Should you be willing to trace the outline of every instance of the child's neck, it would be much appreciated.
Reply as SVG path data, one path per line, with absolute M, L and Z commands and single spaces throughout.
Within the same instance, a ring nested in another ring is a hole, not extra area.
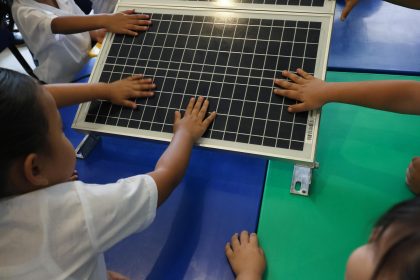
M 56 0 L 37 0 L 37 2 L 44 4 L 49 5 L 58 9 L 59 8 L 58 4 Z

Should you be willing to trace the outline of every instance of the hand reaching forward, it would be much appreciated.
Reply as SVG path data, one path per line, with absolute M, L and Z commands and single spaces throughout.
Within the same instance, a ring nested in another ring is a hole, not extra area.
M 178 111 L 175 112 L 174 133 L 186 133 L 190 138 L 195 143 L 204 133 L 215 118 L 216 116 L 216 112 L 212 112 L 209 116 L 206 117 L 209 101 L 200 96 L 196 102 L 196 98 L 191 98 L 185 112 L 184 117 L 181 118 L 181 113 Z
M 121 105 L 135 109 L 137 106 L 135 102 L 129 99 L 148 97 L 155 95 L 153 90 L 157 87 L 150 78 L 144 79 L 142 75 L 135 75 L 122 80 L 121 80 L 108 84 L 107 96 L 104 98 L 117 105 Z
M 274 83 L 283 89 L 276 88 L 274 91 L 275 94 L 302 102 L 302 103 L 288 106 L 288 111 L 294 113 L 298 112 L 307 111 L 319 108 L 326 103 L 325 95 L 323 94 L 326 83 L 318 79 L 307 73 L 301 69 L 297 69 L 296 71 L 299 75 L 294 74 L 288 71 L 283 71 L 282 74 L 285 77 L 289 78 L 294 83 L 284 80 L 276 79 Z
M 106 15 L 106 20 L 104 25 L 107 31 L 114 33 L 121 34 L 125 34 L 135 36 L 137 36 L 139 31 L 147 31 L 151 22 L 148 15 L 142 14 L 135 14 L 134 10 L 128 10 L 120 13 Z
M 263 250 L 259 247 L 257 235 L 253 233 L 249 235 L 247 231 L 242 231 L 240 235 L 236 234 L 232 236 L 231 243 L 228 242 L 225 247 L 225 253 L 227 257 L 232 269 L 236 276 L 236 279 L 258 280 L 262 279 L 263 274 L 266 266 L 266 262 Z

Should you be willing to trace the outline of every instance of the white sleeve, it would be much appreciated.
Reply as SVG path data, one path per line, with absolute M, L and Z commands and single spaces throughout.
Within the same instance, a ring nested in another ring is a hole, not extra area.
M 121 240 L 125 238 L 134 232 L 143 230 L 150 225 L 156 215 L 157 201 L 157 187 L 152 177 L 145 175 L 140 175 L 119 180 L 115 183 L 103 185 L 86 184 L 79 182 L 76 186 L 77 190 L 84 212 L 91 241 L 96 252 L 103 252 Z
M 115 9 L 115 7 L 118 1 L 116 0 L 91 0 L 92 6 L 92 8 L 94 12 L 94 14 L 105 13 L 113 13 Z
M 52 35 L 51 23 L 53 19 L 58 16 L 48 11 L 43 11 L 33 7 L 20 6 L 13 9 L 13 15 L 17 23 L 24 29 L 25 33 L 32 34 L 39 34 L 37 35 L 43 34 Z

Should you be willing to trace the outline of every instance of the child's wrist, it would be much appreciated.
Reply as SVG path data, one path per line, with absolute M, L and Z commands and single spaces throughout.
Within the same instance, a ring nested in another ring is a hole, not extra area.
M 179 128 L 174 131 L 174 136 L 172 137 L 183 138 L 183 141 L 188 141 L 191 145 L 195 145 L 193 144 L 199 139 L 195 139 L 194 135 L 187 129 L 183 128 Z
M 97 14 L 99 15 L 95 15 L 99 18 L 97 19 L 99 24 L 98 29 L 102 28 L 106 28 L 107 30 L 108 26 L 108 19 L 110 15 L 108 14 Z
M 97 82 L 99 83 L 96 83 L 97 89 L 96 99 L 110 100 L 112 96 L 113 87 L 112 84 L 105 83 L 101 82 Z

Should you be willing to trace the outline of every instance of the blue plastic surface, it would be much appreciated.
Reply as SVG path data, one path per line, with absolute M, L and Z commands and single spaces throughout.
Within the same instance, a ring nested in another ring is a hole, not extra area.
M 343 6 L 344 0 L 337 1 L 328 65 L 328 70 L 381 73 L 420 75 L 420 11 L 402 7 L 380 0 L 370 0 L 360 1 L 343 23 L 339 20 Z
M 182 182 L 167 201 L 158 210 L 156 218 L 152 225 L 143 232 L 130 236 L 106 252 L 106 260 L 108 269 L 120 272 L 134 279 L 218 279 L 230 279 L 234 278 L 224 253 L 224 246 L 233 233 L 243 230 L 256 231 L 267 163 L 265 159 L 234 153 L 194 148 L 188 171 Z M 152 170 L 167 144 L 113 136 L 104 136 L 87 159 L 77 161 L 77 168 L 81 180 L 86 182 L 105 183 L 114 181 L 120 178 L 148 172 Z M 84 136 L 74 131 L 70 127 L 77 107 L 61 109 L 66 134 L 76 146 Z

